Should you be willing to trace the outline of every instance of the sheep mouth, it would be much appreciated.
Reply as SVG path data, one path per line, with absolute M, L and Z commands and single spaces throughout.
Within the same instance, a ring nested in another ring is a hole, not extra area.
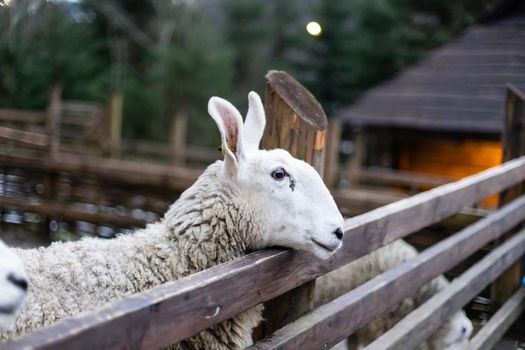
M 318 246 L 325 250 L 330 252 L 334 252 L 339 246 L 333 247 L 328 246 L 320 242 L 313 238 L 311 238 L 311 241 Z

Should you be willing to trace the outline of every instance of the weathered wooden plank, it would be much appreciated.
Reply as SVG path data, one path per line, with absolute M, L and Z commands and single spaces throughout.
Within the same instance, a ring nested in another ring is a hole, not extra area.
M 340 123 L 336 121 L 331 120 L 328 125 L 328 130 L 326 140 L 326 157 L 325 162 L 324 181 L 326 185 L 330 188 L 336 187 L 338 181 L 339 169 L 339 150 L 342 127 Z
M 525 155 L 525 95 L 510 85 L 507 90 L 505 118 L 505 124 L 503 136 L 503 162 Z M 513 265 L 498 278 L 492 286 L 491 293 L 493 301 L 499 306 L 503 304 L 513 293 L 519 285 L 521 280 L 520 261 Z M 525 181 L 503 191 L 499 200 L 501 206 L 525 192 Z M 503 238 L 507 238 L 513 233 L 511 232 Z
M 47 114 L 46 126 L 49 139 L 49 153 L 51 158 L 56 158 L 59 152 L 60 144 L 60 136 L 61 110 L 61 86 L 55 84 L 51 91 Z
M 110 148 L 110 153 L 112 157 L 119 157 L 121 153 L 121 137 L 123 106 L 123 96 L 121 91 L 114 91 L 111 96 L 109 106 L 109 128 Z
M 57 217 L 67 220 L 75 220 L 88 222 L 98 224 L 114 225 L 120 227 L 144 227 L 147 223 L 147 221 L 130 216 L 124 215 L 118 215 L 106 213 L 93 213 L 76 209 L 70 205 L 56 202 L 52 200 L 45 200 L 33 201 L 25 199 L 10 197 L 0 196 L 0 207 L 9 208 L 15 208 L 25 212 L 29 212 Z M 56 190 L 56 178 L 54 182 Z M 51 198 L 51 196 L 46 197 Z
M 346 221 L 345 226 L 345 248 L 341 253 L 337 254 L 335 260 L 344 254 L 345 260 L 350 261 L 393 241 L 439 221 L 459 211 L 465 206 L 471 206 L 493 193 L 498 192 L 522 181 L 525 177 L 525 156 L 451 183 L 444 185 L 408 198 L 403 199 Z
M 184 167 L 180 167 L 156 164 L 151 163 L 145 166 L 143 162 L 138 162 L 83 156 L 75 156 L 62 154 L 59 160 L 48 159 L 44 162 L 39 158 L 0 154 L 0 164 L 7 166 L 30 170 L 36 170 L 46 172 L 64 172 L 73 174 L 95 176 L 110 181 L 116 181 L 127 184 L 132 184 L 144 186 L 164 186 L 170 190 L 180 191 L 184 190 L 190 186 L 202 172 L 202 170 Z
M 153 155 L 167 158 L 172 155 L 173 149 L 168 143 L 153 142 L 149 141 L 122 139 L 122 149 L 124 153 L 135 155 Z M 216 149 L 206 148 L 187 145 L 186 144 L 184 152 L 184 158 L 188 160 L 207 162 L 218 160 L 222 154 Z
M 525 219 L 525 195 L 517 200 L 471 225 L 463 230 L 426 250 L 413 259 L 369 281 L 350 292 L 327 304 L 320 307 L 299 320 L 279 330 L 271 337 L 255 345 L 252 349 L 279 349 L 288 348 L 315 349 L 333 346 L 354 331 L 388 310 L 409 295 L 418 287 L 440 274 L 448 270 L 491 241 L 497 238 L 507 230 Z
M 371 350 L 407 350 L 412 349 L 422 342 L 436 330 L 442 322 L 446 320 L 450 315 L 461 308 L 513 263 L 525 253 L 525 229 L 517 234 L 495 249 L 463 274 L 452 282 L 445 290 L 429 299 L 426 303 L 411 313 L 387 332 L 364 349 Z
M 356 175 L 358 180 L 364 181 L 368 181 L 381 184 L 409 186 L 425 187 L 428 188 L 439 186 L 448 183 L 452 182 L 456 179 L 449 177 L 422 173 L 375 167 L 368 168 L 361 168 Z
M 48 147 L 49 143 L 49 139 L 47 135 L 8 127 L 0 126 L 0 139 L 2 139 L 25 145 L 32 147 L 40 148 L 44 148 Z
M 505 303 L 478 332 L 470 342 L 470 350 L 491 350 L 494 346 L 525 309 L 525 288 L 520 288 Z
M 223 320 L 231 316 L 229 312 L 224 313 L 223 309 L 234 310 L 246 309 L 246 305 L 255 305 L 263 299 L 268 299 L 280 293 L 273 292 L 277 288 L 281 292 L 283 288 L 278 285 L 286 276 L 290 276 L 291 271 L 282 269 L 292 257 L 286 251 L 266 250 L 253 253 L 241 259 L 197 273 L 175 282 L 171 282 L 117 302 L 99 311 L 85 314 L 71 320 L 62 321 L 47 328 L 38 330 L 18 340 L 4 345 L 8 349 L 30 348 L 35 349 L 55 349 L 78 348 L 79 344 L 89 344 L 90 349 L 129 348 L 155 349 L 166 346 L 175 341 L 184 339 L 189 333 L 195 333 L 205 327 Z M 275 261 L 274 270 L 267 271 L 259 268 L 266 265 L 267 260 Z M 261 285 L 254 288 L 255 293 L 246 293 L 246 287 Z M 207 296 L 201 293 L 195 293 L 196 289 L 206 290 Z M 279 282 L 274 282 L 275 273 Z
M 3 121 L 24 123 L 41 124 L 45 123 L 46 117 L 46 113 L 42 112 L 22 110 L 6 109 L 2 108 L 4 109 L 0 109 L 0 120 Z
M 143 294 L 130 304 L 118 303 L 107 309 L 102 315 L 88 314 L 82 316 L 69 327 L 67 321 L 29 336 L 19 344 L 40 344 L 43 348 L 57 339 L 61 339 L 57 344 L 71 344 L 73 335 L 80 334 L 93 342 L 99 341 L 100 348 L 109 341 L 115 346 L 124 346 L 132 341 L 126 334 L 132 329 L 139 333 L 144 332 L 143 344 L 145 348 L 155 348 L 182 339 L 253 305 L 273 298 L 318 276 L 353 260 L 395 238 L 391 235 L 374 241 L 370 247 L 365 245 L 355 248 L 356 243 L 369 235 L 382 234 L 384 230 L 393 230 L 397 236 L 406 235 L 425 226 L 436 222 L 492 193 L 521 181 L 525 175 L 525 157 L 523 157 L 452 184 L 413 197 L 346 221 L 347 233 L 342 250 L 330 261 L 322 263 L 307 255 L 291 251 L 268 250 L 255 253 L 237 261 L 210 269 L 177 282 L 150 291 L 154 294 Z M 189 312 L 193 317 L 176 317 L 185 314 L 180 308 L 194 308 Z M 214 319 L 209 317 L 217 308 L 221 310 Z M 81 329 L 75 327 L 79 323 L 83 325 Z M 156 336 L 147 337 L 153 331 Z M 241 286 L 251 286 L 248 290 Z M 144 324 L 138 320 L 148 320 Z M 101 316 L 105 321 L 99 322 Z
M 327 120 L 324 110 L 312 94 L 301 84 L 285 72 L 281 71 L 271 71 L 266 75 L 267 83 L 264 106 L 266 113 L 266 129 L 274 132 L 266 132 L 262 140 L 263 148 L 269 149 L 276 148 L 286 149 L 293 156 L 305 161 L 314 167 L 319 174 L 323 176 L 325 161 L 325 136 L 327 128 Z M 254 338 L 258 339 L 268 335 L 288 323 L 300 317 L 313 308 L 313 295 L 316 281 L 310 281 L 276 298 L 265 303 L 264 320 L 260 327 L 256 330 Z

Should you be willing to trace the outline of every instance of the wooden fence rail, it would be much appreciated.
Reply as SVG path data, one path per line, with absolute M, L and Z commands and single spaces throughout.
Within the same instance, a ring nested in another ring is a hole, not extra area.
M 115 303 L 100 311 L 86 314 L 71 321 L 60 322 L 48 328 L 40 330 L 9 344 L 7 348 L 32 347 L 39 349 L 77 347 L 89 340 L 89 346 L 96 348 L 123 347 L 139 344 L 145 349 L 153 349 L 179 341 L 257 304 L 269 300 L 342 265 L 350 262 L 386 244 L 445 218 L 467 205 L 471 205 L 494 192 L 498 192 L 525 179 L 525 156 L 467 178 L 400 201 L 347 220 L 345 224 L 345 234 L 343 248 L 329 261 L 321 262 L 305 254 L 281 250 L 266 250 L 250 254 L 238 260 L 212 268 Z M 522 220 L 524 199 L 520 198 L 502 209 L 429 250 L 417 258 L 420 263 L 412 270 L 403 266 L 369 282 L 377 287 L 400 276 L 405 276 L 405 281 L 415 275 L 434 259 L 460 261 L 469 250 L 465 242 L 476 232 L 484 232 L 477 241 L 477 247 Z M 355 289 L 348 297 L 347 305 L 355 305 L 358 296 L 363 297 L 364 292 L 378 293 L 369 286 Z M 446 270 L 447 263 L 443 263 L 419 279 L 421 283 Z M 281 338 L 270 338 L 269 344 L 273 344 Z M 349 322 L 358 316 L 354 314 L 344 322 Z M 385 301 L 384 294 L 379 293 L 375 295 Z M 447 247 L 453 250 L 449 255 L 446 251 Z M 328 309 L 335 312 L 341 308 L 339 303 L 336 310 Z M 286 327 L 273 336 L 278 336 Z
M 345 221 L 343 246 L 329 261 L 320 261 L 307 254 L 289 250 L 269 249 L 255 252 L 241 258 L 157 287 L 111 304 L 102 309 L 51 325 L 3 345 L 7 349 L 94 349 L 127 348 L 158 349 L 182 340 L 260 303 L 269 301 L 306 284 L 308 289 L 315 278 L 357 259 L 383 246 L 445 219 L 493 194 L 517 186 L 525 181 L 525 155 L 485 171 L 390 204 Z M 525 196 L 516 192 L 514 198 L 498 209 L 406 262 L 288 324 L 253 345 L 250 349 L 313 349 L 326 348 L 335 344 L 409 295 L 418 287 L 451 268 L 481 248 L 505 235 L 525 220 Z M 388 332 L 369 345 L 367 349 L 409 349 L 421 342 L 436 329 L 443 320 L 459 309 L 525 253 L 525 230 L 521 230 L 492 251 L 447 287 L 401 321 Z M 160 169 L 138 169 L 131 163 L 114 160 L 92 162 L 85 158 L 67 158 L 43 163 L 0 155 L 0 161 L 19 167 L 32 167 L 37 170 L 81 171 L 86 174 L 93 173 L 130 183 L 144 183 L 145 179 L 156 185 L 181 186 L 179 180 L 192 181 L 193 171 L 181 169 L 173 176 L 174 167 Z M 518 291 L 488 323 L 494 330 L 486 329 L 471 342 L 480 348 L 494 341 L 496 333 L 501 334 L 517 314 L 508 310 L 509 306 L 523 302 L 523 296 Z M 316 146 L 308 148 L 307 157 L 312 158 L 312 151 L 322 151 L 325 133 L 312 130 L 310 140 Z M 308 310 L 302 307 L 295 316 Z M 317 162 L 322 164 L 322 155 L 318 155 Z

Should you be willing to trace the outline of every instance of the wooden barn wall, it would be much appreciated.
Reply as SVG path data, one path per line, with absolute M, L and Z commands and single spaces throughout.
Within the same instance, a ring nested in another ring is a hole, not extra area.
M 455 178 L 460 178 L 471 175 L 501 163 L 502 153 L 501 141 L 488 139 L 477 139 L 468 137 L 455 139 L 450 138 L 422 137 L 414 137 L 400 141 L 399 156 L 399 168 L 403 170 L 454 177 Z M 496 206 L 497 202 L 497 196 L 492 196 L 482 203 L 491 206 Z

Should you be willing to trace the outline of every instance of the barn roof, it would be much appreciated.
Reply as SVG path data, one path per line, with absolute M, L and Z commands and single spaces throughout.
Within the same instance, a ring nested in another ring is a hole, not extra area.
M 521 11 L 498 20 L 470 27 L 461 35 L 449 43 L 432 51 L 416 65 L 400 73 L 396 78 L 366 92 L 356 103 L 340 110 L 335 117 L 354 126 L 382 126 L 411 128 L 440 131 L 500 134 L 503 124 L 505 90 L 506 84 L 512 84 L 520 90 L 525 92 L 525 13 Z

